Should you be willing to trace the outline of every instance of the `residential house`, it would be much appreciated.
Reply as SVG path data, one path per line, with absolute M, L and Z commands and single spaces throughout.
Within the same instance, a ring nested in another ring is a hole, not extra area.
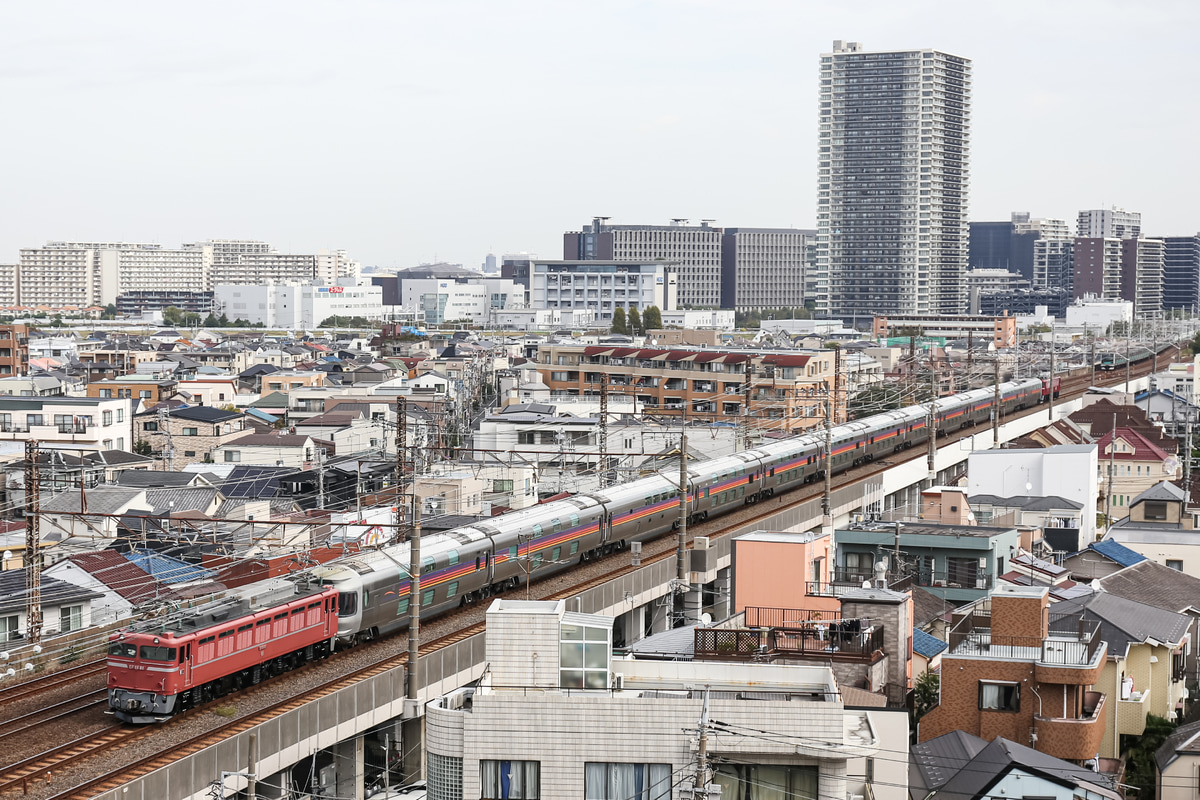
M 326 412 L 296 423 L 294 430 L 297 435 L 311 436 L 315 439 L 332 442 L 336 452 L 342 455 L 349 455 L 374 451 L 382 455 L 389 451 L 395 454 L 394 437 L 381 421 L 372 421 L 361 411 L 335 410 Z
M 1117 542 L 1165 566 L 1192 574 L 1200 574 L 1200 531 L 1196 530 L 1194 516 L 1185 507 L 1185 496 L 1183 490 L 1167 480 L 1151 486 L 1129 501 L 1128 515 L 1110 528 L 1104 539 Z
M 1110 433 L 1114 427 L 1131 429 L 1135 430 L 1161 449 L 1170 454 L 1178 454 L 1179 441 L 1163 433 L 1163 429 L 1150 420 L 1144 410 L 1133 404 L 1130 396 L 1130 403 L 1117 403 L 1106 398 L 1102 398 L 1069 415 L 1070 419 L 1094 441 L 1098 440 Z
M 972 498 L 980 498 L 977 522 L 992 525 L 985 496 L 1007 502 L 1009 498 L 1059 498 L 1080 504 L 1078 536 L 1081 544 L 1096 539 L 1097 496 L 1099 492 L 1098 447 L 1091 443 L 1031 448 L 1011 448 L 972 451 L 968 457 L 968 495 Z M 1009 506 L 1000 506 L 1001 513 L 1008 513 Z M 1030 509 L 1035 518 L 1044 512 Z M 1070 528 L 1053 533 L 1069 534 Z M 1048 513 L 1066 509 L 1047 509 Z
M 1101 490 L 1105 498 L 1103 509 L 1110 521 L 1119 520 L 1126 517 L 1135 498 L 1161 482 L 1176 479 L 1180 473 L 1179 461 L 1135 429 L 1118 427 L 1098 440 Z
M 19 376 L 27 374 L 29 370 L 29 333 L 26 324 L 16 323 L 0 325 L 0 376 Z
M 237 438 L 216 448 L 213 453 L 213 461 L 217 463 L 239 464 L 309 469 L 317 465 L 317 459 L 331 454 L 322 452 L 330 448 L 305 435 L 291 435 L 251 434 Z
M 1144 556 L 1112 539 L 1107 539 L 1099 542 L 1090 543 L 1087 548 L 1064 558 L 1063 563 L 1073 580 L 1087 582 L 1104 577 L 1144 560 Z
M 1018 554 L 1020 547 L 1020 532 L 1014 527 L 991 527 L 971 525 L 872 522 L 853 525 L 836 531 L 837 565 L 834 582 L 858 585 L 875 578 L 875 564 L 886 563 L 889 586 L 904 578 L 912 585 L 923 587 L 956 606 L 984 597 L 995 585 L 997 576 L 1007 571 L 1007 562 Z M 902 555 L 902 561 L 896 565 L 894 555 L 898 550 Z
M 941 656 L 948 647 L 947 642 L 915 627 L 912 634 L 913 662 L 913 675 L 914 681 L 927 671 L 939 672 L 941 667 Z
M 565 603 L 497 600 L 488 609 L 487 669 L 475 686 L 454 691 L 426 705 L 425 723 L 430 796 L 447 797 L 585 797 L 606 800 L 674 797 L 691 785 L 696 769 L 696 725 L 705 725 L 712 780 L 727 798 L 744 797 L 755 787 L 770 787 L 777 797 L 843 797 L 870 792 L 879 800 L 906 800 L 907 714 L 901 710 L 847 708 L 829 666 L 624 659 L 612 656 L 612 618 L 565 611 Z M 510 720 L 524 719 L 521 736 L 512 736 Z M 552 658 L 530 658 L 533 652 L 557 654 Z M 708 729 L 708 720 L 718 720 L 719 728 Z
M 212 463 L 214 450 L 243 436 L 247 427 L 244 413 L 211 406 L 196 406 L 151 408 L 135 417 L 134 425 L 136 441 L 147 443 L 153 453 L 172 469 L 178 469 L 193 463 Z
M 92 397 L 0 397 L 0 442 L 38 440 L 43 447 L 67 450 L 125 450 L 133 446 L 132 418 L 129 400 L 107 399 Z
M 1105 666 L 1095 687 L 1108 695 L 1109 712 L 1105 721 L 1106 729 L 1099 755 L 1106 758 L 1116 758 L 1127 749 L 1128 740 L 1121 738 L 1142 736 L 1148 714 L 1172 720 L 1187 693 L 1185 686 L 1186 651 L 1190 649 L 1189 627 L 1192 620 L 1186 615 L 1168 611 L 1100 591 L 1054 605 L 1054 613 L 1079 613 L 1085 620 L 1099 622 L 1108 650 Z
M 51 375 L 43 374 L 32 374 L 28 376 L 0 378 L 0 395 L 4 395 L 28 397 L 37 397 L 60 396 L 64 395 L 64 385 L 62 380 Z
M 1200 422 L 1200 408 L 1186 397 L 1168 390 L 1154 390 L 1140 393 L 1135 397 L 1135 405 L 1142 410 L 1150 421 L 1160 426 L 1166 435 L 1176 439 L 1181 439 L 1186 435 L 1187 427 Z
M 202 405 L 216 407 L 227 407 L 235 405 L 238 398 L 238 388 L 236 379 L 232 377 L 213 375 L 198 375 L 194 379 L 178 381 L 178 392 L 185 400 L 194 405 Z
M 1193 800 L 1196 794 L 1197 778 L 1200 773 L 1200 722 L 1190 722 L 1175 729 L 1165 740 L 1155 753 L 1156 771 L 1156 800 Z
M 943 735 L 913 746 L 910 753 L 909 793 L 912 798 L 938 797 L 947 800 L 993 800 L 997 798 L 1038 798 L 1042 800 L 1122 800 L 1123 796 L 1117 789 L 1115 775 L 1101 772 L 1051 756 L 1037 749 L 999 737 L 991 741 L 963 731 L 952 731 Z
M 50 636 L 69 633 L 92 625 L 92 602 L 102 597 L 101 593 L 44 575 L 41 584 L 41 594 L 42 636 Z M 23 640 L 28 634 L 27 606 L 25 592 L 25 570 L 5 570 L 0 572 L 0 642 L 10 644 Z
M 956 615 L 946 651 L 942 655 L 940 702 L 920 720 L 919 739 L 922 743 L 958 729 L 987 740 L 998 737 L 1035 744 L 1037 750 L 1055 757 L 1078 762 L 1096 757 L 1105 735 L 1106 695 L 1093 687 L 1100 681 L 1107 657 L 1107 647 L 1100 633 L 1100 624 L 1076 614 L 1051 614 L 1049 588 L 1002 585 L 993 590 L 988 601 Z
M 127 399 L 141 399 L 147 405 L 168 400 L 176 394 L 178 381 L 172 378 L 157 378 L 152 375 L 132 374 L 89 383 L 86 390 L 88 397 L 106 399 L 116 398 Z
M 969 503 L 978 523 L 991 525 L 1002 524 L 1013 525 L 1031 533 L 1023 538 L 1021 547 L 1031 552 L 1075 552 L 1083 545 L 1081 531 L 1083 527 L 1084 503 L 1055 495 L 1045 496 L 1021 495 L 1006 498 L 989 494 L 979 494 L 970 496 Z
M 134 616 L 137 611 L 157 602 L 173 598 L 174 594 L 142 569 L 116 550 L 106 549 L 76 554 L 58 561 L 45 569 L 43 575 L 98 593 L 98 597 L 91 602 L 91 624 L 102 625 Z

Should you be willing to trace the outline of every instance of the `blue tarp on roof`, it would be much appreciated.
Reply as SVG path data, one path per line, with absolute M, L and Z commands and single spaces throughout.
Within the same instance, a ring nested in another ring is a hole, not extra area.
M 259 420 L 266 422 L 270 424 L 274 424 L 279 421 L 280 417 L 273 415 L 267 413 L 255 408 L 247 408 L 245 411 L 246 415 L 251 416 Z
M 1127 567 L 1145 560 L 1146 557 L 1118 542 L 1113 540 L 1105 540 L 1090 544 L 1089 548 L 1113 561 L 1123 567 Z
M 147 550 L 134 550 L 123 554 L 125 558 L 159 581 L 168 584 L 174 584 L 209 580 L 216 576 L 214 571 L 195 566 L 176 559 Z
M 914 629 L 912 645 L 914 652 L 928 659 L 932 658 L 947 649 L 948 645 L 947 643 L 919 629 Z

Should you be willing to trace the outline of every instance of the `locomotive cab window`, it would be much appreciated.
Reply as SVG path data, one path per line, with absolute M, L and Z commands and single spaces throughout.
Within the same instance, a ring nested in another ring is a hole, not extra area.
M 155 661 L 174 662 L 176 658 L 177 648 L 170 648 L 163 646 L 142 646 L 140 649 L 140 658 Z
M 357 594 L 352 593 L 340 593 L 338 597 L 338 616 L 350 616 L 356 613 L 357 609 Z M 276 615 L 276 619 L 285 618 L 286 614 Z
M 137 655 L 137 646 L 126 642 L 117 641 L 110 643 L 108 650 L 108 655 L 124 658 L 135 658 Z

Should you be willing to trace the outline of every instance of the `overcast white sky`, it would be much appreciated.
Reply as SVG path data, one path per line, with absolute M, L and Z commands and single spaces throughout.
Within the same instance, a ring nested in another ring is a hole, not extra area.
M 757 0 L 609 0 L 427 0 L 423 2 L 52 2 L 0 3 L 0 142 L 0 261 L 16 260 L 18 249 L 51 239 L 155 241 L 170 245 L 207 238 L 265 238 L 286 253 L 340 246 L 367 265 L 406 266 L 437 259 L 477 266 L 489 250 L 561 257 L 561 234 L 603 214 L 625 223 L 665 223 L 670 217 L 713 218 L 721 225 L 814 227 L 818 58 L 836 38 L 859 41 L 871 50 L 932 47 L 969 57 L 974 63 L 971 219 L 1006 219 L 1011 209 L 1072 220 L 1079 209 L 1116 205 L 1141 212 L 1148 235 L 1186 235 L 1200 230 L 1197 151 L 1200 116 L 1200 4 L 1194 0 L 986 2 L 894 0 L 845 3 Z

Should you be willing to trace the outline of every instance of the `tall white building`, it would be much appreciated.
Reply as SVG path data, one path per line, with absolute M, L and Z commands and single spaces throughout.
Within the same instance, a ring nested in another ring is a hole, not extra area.
M 242 254 L 266 254 L 274 252 L 274 248 L 266 242 L 255 240 L 211 239 L 189 245 L 184 247 L 207 248 L 212 254 L 211 283 L 204 288 L 211 289 L 213 285 L 237 283 L 242 274 L 239 265 Z
M 208 290 L 211 286 L 212 252 L 210 248 L 185 245 L 177 249 L 145 244 L 95 250 L 102 273 L 117 275 L 117 293 L 160 291 L 196 292 Z
M 419 318 L 430 324 L 468 320 L 473 324 L 496 324 L 496 312 L 519 306 L 524 293 L 512 280 L 478 275 L 468 277 L 448 278 L 406 278 L 401 288 L 401 307 L 415 309 Z
M 214 289 L 214 308 L 216 313 L 224 313 L 231 319 L 244 319 L 253 324 L 261 323 L 267 327 L 291 330 L 313 329 L 331 316 L 362 317 L 370 321 L 381 321 L 384 316 L 381 286 L 356 286 L 346 280 L 347 285 L 330 284 L 270 283 L 259 285 L 217 285 Z
M 19 296 L 18 287 L 19 264 L 0 264 L 0 308 L 18 305 Z
M 968 261 L 968 202 L 972 63 L 968 59 L 935 50 L 867 52 L 858 43 L 835 41 L 833 52 L 821 55 L 820 83 L 817 268 L 818 310 L 843 317 L 897 314 L 960 314 L 967 304 L 962 280 Z
M 579 232 L 569 232 L 564 235 L 564 261 L 591 260 L 640 262 L 669 261 L 678 263 L 678 302 L 681 306 L 719 308 L 722 304 L 722 229 L 710 226 L 711 220 L 702 220 L 699 226 L 689 225 L 687 219 L 676 219 L 669 225 L 611 225 L 606 217 L 598 217 Z
M 1132 212 L 1114 207 L 1110 209 L 1081 210 L 1078 215 L 1076 236 L 1083 238 L 1115 238 L 1119 239 L 1138 238 L 1141 234 L 1141 212 Z
M 117 275 L 112 265 L 102 265 L 95 246 L 52 241 L 42 248 L 21 248 L 18 277 L 18 304 L 32 307 L 45 306 L 50 308 L 103 306 L 115 301 L 117 293 Z

